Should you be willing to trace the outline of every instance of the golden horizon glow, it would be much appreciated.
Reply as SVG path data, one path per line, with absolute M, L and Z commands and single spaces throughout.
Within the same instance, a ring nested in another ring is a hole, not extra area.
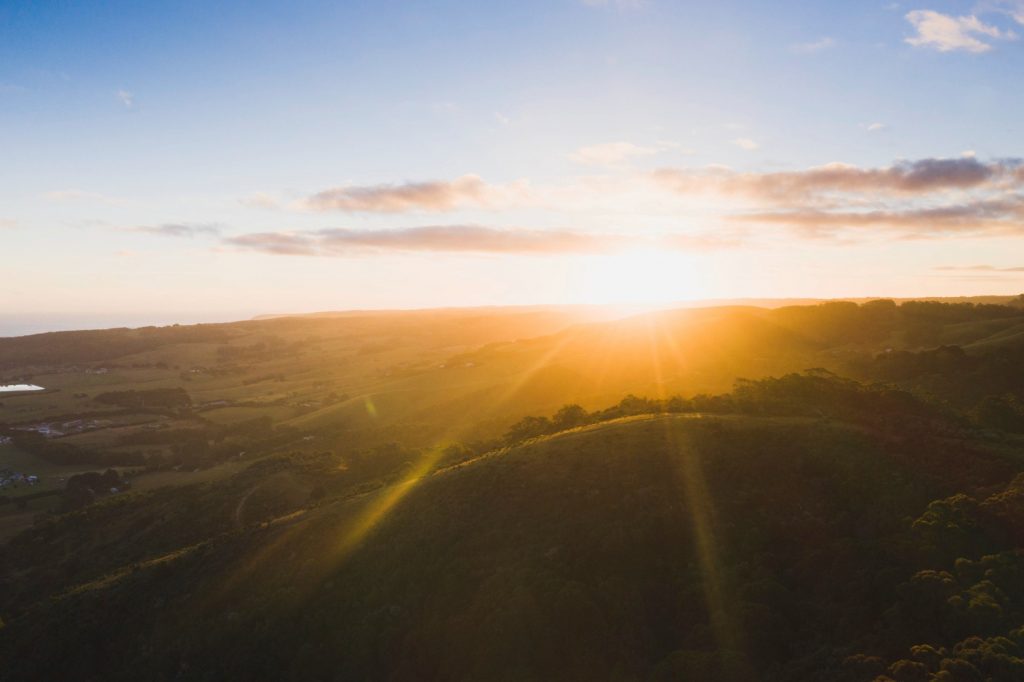
M 581 278 L 579 297 L 582 301 L 595 304 L 667 304 L 677 301 L 691 301 L 707 298 L 708 290 L 703 287 L 693 258 L 679 252 L 665 251 L 647 247 L 621 250 L 614 253 L 592 257 Z

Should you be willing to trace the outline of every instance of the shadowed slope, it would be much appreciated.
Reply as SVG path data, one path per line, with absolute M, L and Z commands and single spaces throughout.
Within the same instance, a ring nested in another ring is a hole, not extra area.
M 35 676 L 129 678 L 133 670 L 155 671 L 152 679 L 541 679 L 691 679 L 808 679 L 807 666 L 824 676 L 840 663 L 811 653 L 868 634 L 898 586 L 902 519 L 919 514 L 931 498 L 949 491 L 916 481 L 908 461 L 862 430 L 800 418 L 665 416 L 626 418 L 537 439 L 400 485 L 329 502 L 266 527 L 236 532 L 73 591 L 8 626 L 2 646 L 14 680 Z M 42 630 L 62 653 L 61 657 L 19 657 Z M 97 630 L 89 624 L 112 609 L 122 616 Z M 359 526 L 376 513 L 369 529 Z

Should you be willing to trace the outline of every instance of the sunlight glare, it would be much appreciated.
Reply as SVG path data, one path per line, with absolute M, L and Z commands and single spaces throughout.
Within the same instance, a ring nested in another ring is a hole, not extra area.
M 648 248 L 643 248 L 590 257 L 587 261 L 580 284 L 580 299 L 590 303 L 666 303 L 674 301 L 695 300 L 707 296 L 693 259 L 683 254 Z

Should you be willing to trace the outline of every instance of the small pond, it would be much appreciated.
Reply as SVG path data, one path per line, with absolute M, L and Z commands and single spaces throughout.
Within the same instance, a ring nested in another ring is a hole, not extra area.
M 17 392 L 34 391 L 45 390 L 44 387 L 32 384 L 11 384 L 9 385 L 0 385 L 0 393 L 11 392 Z

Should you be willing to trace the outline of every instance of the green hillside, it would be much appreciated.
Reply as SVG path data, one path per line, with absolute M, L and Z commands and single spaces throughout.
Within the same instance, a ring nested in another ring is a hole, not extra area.
M 546 436 L 430 472 L 413 460 L 396 482 L 362 493 L 346 489 L 327 458 L 259 465 L 225 482 L 178 495 L 138 495 L 87 509 L 12 542 L 7 560 L 39 600 L 15 618 L 2 640 L 12 679 L 92 677 L 131 679 L 135 670 L 156 671 L 151 679 L 578 679 L 585 677 L 620 679 L 857 679 L 850 656 L 898 658 L 912 644 L 946 645 L 914 631 L 881 637 L 887 618 L 923 618 L 904 595 L 922 570 L 961 570 L 1005 540 L 996 532 L 951 539 L 923 527 L 946 506 L 1005 486 L 1022 464 L 920 426 L 910 440 L 889 429 L 817 418 L 655 414 L 618 418 Z M 238 510 L 259 491 L 250 485 L 278 478 L 259 513 L 240 519 Z M 25 656 L 43 636 L 61 657 Z M 49 580 L 17 570 L 31 564 L 49 566 Z M 90 544 L 69 553 L 68 541 L 84 535 Z M 324 496 L 312 504 L 308 493 L 316 486 Z M 970 516 L 957 508 L 960 524 Z
M 558 332 L 519 337 L 514 324 L 475 344 L 454 328 L 484 328 L 457 315 L 433 320 L 435 334 L 420 333 L 425 318 L 276 320 L 226 325 L 229 341 L 180 337 L 144 352 L 86 365 L 60 360 L 61 344 L 9 376 L 30 376 L 48 390 L 2 399 L 5 466 L 40 472 L 41 484 L 4 489 L 0 501 L 0 653 L 4 679 L 523 680 L 1016 680 L 1024 669 L 1024 387 L 1024 349 L 1006 335 L 1020 322 L 1019 310 L 997 306 L 875 303 L 773 309 L 739 308 L 656 312 L 614 321 L 567 321 Z M 42 422 L 59 433 L 28 432 Z

